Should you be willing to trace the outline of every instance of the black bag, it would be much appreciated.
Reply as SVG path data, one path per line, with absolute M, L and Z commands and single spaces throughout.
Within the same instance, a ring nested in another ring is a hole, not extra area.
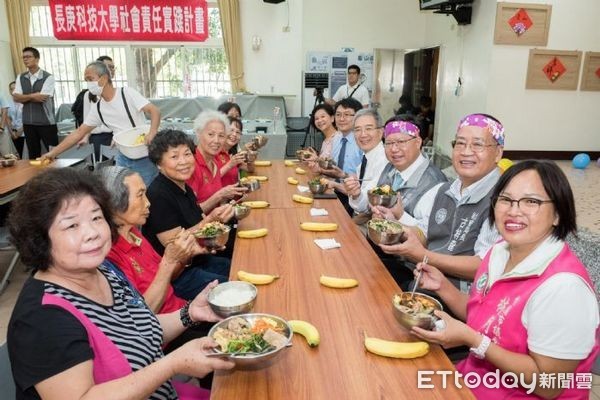
M 88 92 L 88 89 L 83 89 L 77 96 L 75 102 L 72 104 L 71 111 L 74 117 L 75 117 L 76 127 L 78 127 L 83 124 L 84 116 L 84 102 L 83 104 L 85 94 Z

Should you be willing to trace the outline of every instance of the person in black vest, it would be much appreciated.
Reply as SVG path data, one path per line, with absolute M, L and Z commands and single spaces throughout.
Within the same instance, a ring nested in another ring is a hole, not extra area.
M 25 47 L 22 52 L 24 63 L 28 70 L 17 77 L 13 97 L 14 101 L 23 104 L 23 126 L 30 160 L 41 156 L 41 150 L 40 139 L 46 147 L 58 145 L 58 133 L 55 118 L 55 111 L 53 98 L 55 83 L 54 77 L 49 73 L 39 68 L 40 52 L 34 47 Z
M 436 185 L 422 196 L 412 212 L 418 229 L 406 229 L 406 242 L 390 246 L 381 245 L 384 252 L 405 257 L 409 267 L 423 260 L 426 255 L 429 263 L 451 277 L 452 282 L 463 291 L 467 291 L 485 254 L 500 237 L 495 227 L 489 224 L 488 218 L 491 199 L 490 195 L 501 174 L 496 164 L 502 157 L 504 142 L 504 129 L 501 123 L 493 117 L 485 114 L 471 114 L 461 120 L 453 143 L 452 163 L 459 177 L 454 181 Z M 426 238 L 424 242 L 419 236 Z M 388 217 L 388 213 L 382 213 Z

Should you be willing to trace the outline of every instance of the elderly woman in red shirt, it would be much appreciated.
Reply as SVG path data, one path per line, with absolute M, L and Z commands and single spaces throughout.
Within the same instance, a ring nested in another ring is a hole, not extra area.
M 193 174 L 187 183 L 195 193 L 200 206 L 205 213 L 209 212 L 214 208 L 224 202 L 243 195 L 248 189 L 232 184 L 224 185 L 217 157 L 224 145 L 230 125 L 226 116 L 219 112 L 212 110 L 206 110 L 199 114 L 194 123 L 194 127 L 197 137 L 198 144 L 194 155 L 196 167 Z
M 226 140 L 221 151 L 216 158 L 216 162 L 220 167 L 222 184 L 226 186 L 227 185 L 237 184 L 239 177 L 239 169 L 245 169 L 245 153 L 238 153 L 238 145 L 241 139 L 243 127 L 241 120 L 233 117 L 228 117 L 230 123 L 230 127 L 228 131 Z

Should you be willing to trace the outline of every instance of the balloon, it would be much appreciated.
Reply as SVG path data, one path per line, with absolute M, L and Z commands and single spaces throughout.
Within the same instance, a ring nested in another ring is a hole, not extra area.
M 514 164 L 511 160 L 507 158 L 503 158 L 497 164 L 500 169 L 504 172 L 508 169 Z
M 584 169 L 589 165 L 590 161 L 590 157 L 588 154 L 584 153 L 579 153 L 573 158 L 572 163 L 573 167 L 579 169 Z

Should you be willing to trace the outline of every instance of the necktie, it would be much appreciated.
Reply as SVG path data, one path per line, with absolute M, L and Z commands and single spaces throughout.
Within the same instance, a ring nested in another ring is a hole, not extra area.
M 363 157 L 361 163 L 361 169 L 360 173 L 359 178 L 360 179 L 362 180 L 364 176 L 367 164 L 367 160 L 366 155 L 363 155 Z
M 338 156 L 337 165 L 339 168 L 343 170 L 344 164 L 345 155 L 346 149 L 346 145 L 348 141 L 348 139 L 347 138 L 343 138 L 341 139 L 342 143 L 341 148 Z
M 400 173 L 398 172 L 397 171 L 394 175 L 394 178 L 392 184 L 392 188 L 395 192 L 396 191 L 402 186 L 404 181 Z

